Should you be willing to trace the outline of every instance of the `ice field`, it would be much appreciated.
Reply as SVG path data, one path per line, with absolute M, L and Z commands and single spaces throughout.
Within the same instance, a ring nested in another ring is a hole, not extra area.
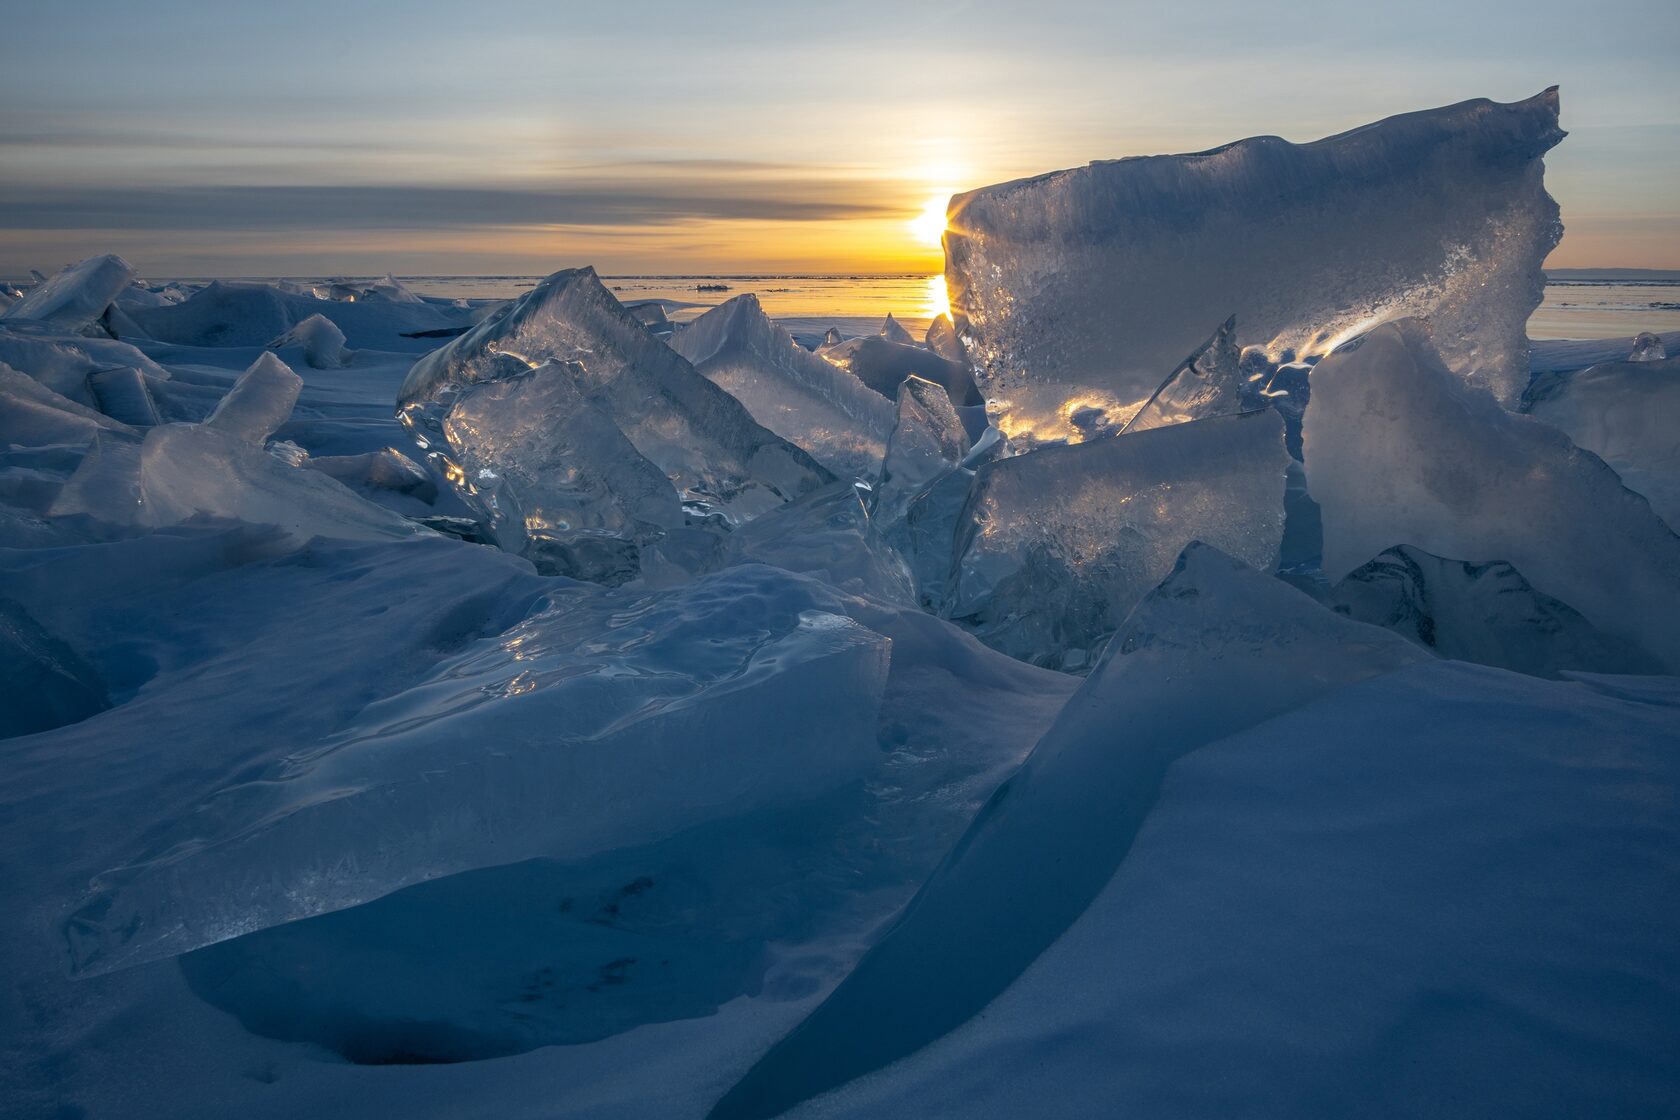
M 396 280 L 147 282 L 120 255 L 99 256 L 0 290 L 0 1115 L 37 1117 L 810 1117 L 1666 1115 L 1680 1103 L 1680 332 L 1664 307 L 1615 337 L 1555 338 L 1531 326 L 1564 216 L 1544 187 L 1544 155 L 1565 140 L 1555 88 L 1511 105 L 1481 100 L 1399 116 L 1306 145 L 1260 136 L 1196 154 L 1103 161 L 954 196 L 945 237 L 948 316 L 910 302 L 865 329 L 741 288 L 696 302 L 657 278 L 619 282 L 573 260 L 528 287 L 453 295 Z

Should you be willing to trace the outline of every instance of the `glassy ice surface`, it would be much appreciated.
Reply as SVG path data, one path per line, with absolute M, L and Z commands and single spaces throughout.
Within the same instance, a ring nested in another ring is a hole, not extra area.
M 1396 544 L 1477 563 L 1503 561 L 1518 569 L 1535 589 L 1569 605 L 1601 629 L 1648 650 L 1673 672 L 1680 662 L 1680 538 L 1599 457 L 1578 448 L 1558 429 L 1534 419 L 1505 412 L 1490 395 L 1467 386 L 1440 362 L 1423 324 L 1410 320 L 1381 326 L 1314 367 L 1312 400 L 1305 417 L 1305 465 L 1309 490 L 1322 510 L 1325 576 L 1335 581 Z
M 1437 557 L 1404 545 L 1390 549 L 1347 575 L 1330 590 L 1328 603 L 1337 613 L 1394 631 L 1446 657 L 1555 679 L 1565 670 L 1611 673 L 1660 673 L 1656 659 L 1629 641 L 1604 634 L 1568 605 L 1534 590 L 1515 568 L 1500 562 L 1474 564 Z
M 1542 298 L 1542 262 L 1561 235 L 1557 206 L 1543 188 L 1541 156 L 1561 139 L 1556 89 L 1510 105 L 1481 100 L 1399 116 L 1307 145 L 1261 136 L 1197 154 L 1113 160 L 973 191 L 953 198 L 945 242 L 953 317 L 995 421 L 1015 440 L 1080 439 L 1082 426 L 1106 431 L 1124 423 L 1212 325 L 1235 313 L 1238 345 L 1260 344 L 1279 360 L 1319 353 L 1377 322 L 1402 315 L 1427 316 L 1440 330 L 1446 363 L 1460 376 L 1514 406 L 1528 378 L 1525 320 Z
M 772 322 L 764 313 L 755 295 L 745 294 L 715 307 L 675 334 L 670 345 L 698 370 L 744 405 L 755 421 L 803 450 L 839 478 L 874 479 L 879 473 L 885 442 L 894 422 L 892 404 L 847 372 L 798 345 L 784 328 Z
M 1602 364 L 1574 373 L 1537 376 L 1528 396 L 1530 414 L 1564 431 L 1576 445 L 1597 455 L 1616 471 L 1625 486 L 1648 499 L 1654 511 L 1673 529 L 1680 531 L 1680 420 L 1680 359 L 1655 357 Z
M 914 344 L 914 338 L 906 328 L 895 319 L 889 311 L 879 335 L 891 342 L 903 344 Z
M 1086 667 L 1137 601 L 1166 574 L 1189 541 L 1203 541 L 1263 570 L 1276 569 L 1283 534 L 1286 466 L 1282 420 L 1267 411 L 1191 422 L 1069 446 L 1044 448 L 981 466 L 956 533 L 956 562 L 943 612 L 992 646 L 1037 664 L 1075 670 Z
M 88 374 L 88 387 L 100 411 L 126 424 L 134 426 L 155 426 L 161 419 L 145 375 L 138 369 L 133 367 L 117 367 Z
M 690 520 L 737 524 L 830 481 L 833 477 L 805 453 L 755 422 L 745 407 L 636 321 L 601 284 L 591 268 L 558 272 L 478 326 L 415 363 L 401 389 L 398 400 L 403 421 L 427 446 L 437 439 L 449 450 L 444 420 L 458 398 L 469 397 L 486 384 L 523 376 L 554 358 L 550 371 L 573 370 L 578 391 L 620 430 L 639 455 L 667 475 Z M 525 454 L 518 444 L 546 439 L 539 423 L 503 437 L 487 431 L 479 453 L 482 468 L 494 469 L 507 439 L 507 454 Z M 503 510 L 505 516 L 526 520 L 524 511 Z
M 272 353 L 264 353 L 243 373 L 203 423 L 232 437 L 260 444 L 267 440 L 291 415 L 303 386 L 302 378 Z
M 967 434 L 943 387 L 914 376 L 905 379 L 898 392 L 896 424 L 888 442 L 874 511 L 878 521 L 887 526 L 902 518 L 911 500 L 925 487 L 960 463 L 969 449 Z
M 820 346 L 818 355 L 849 373 L 878 394 L 891 400 L 906 377 L 917 376 L 944 386 L 955 404 L 966 405 L 976 401 L 971 377 L 966 367 L 925 347 L 874 335 L 866 335 Z
M 531 370 L 516 362 L 510 375 L 481 384 L 454 399 L 441 428 L 456 461 L 451 469 L 455 484 L 487 512 L 490 531 L 501 548 L 528 556 L 546 572 L 612 584 L 621 583 L 639 572 L 641 550 L 684 522 L 683 511 L 667 475 L 640 454 L 604 411 L 590 402 L 577 385 L 582 375 L 576 363 L 549 360 Z
M 1257 405 L 1248 395 L 1246 381 L 1235 342 L 1235 320 L 1233 316 L 1224 322 L 1210 339 L 1183 361 L 1124 426 L 1124 432 L 1134 432 L 1244 411 Z M 1078 417 L 1069 418 L 1078 426 Z
M 25 293 L 22 298 L 0 313 L 0 320 L 33 320 L 71 331 L 79 331 L 96 323 L 117 296 L 130 285 L 135 276 L 135 269 L 119 256 L 107 255 L 87 259 L 69 267 Z
M 116 367 L 132 367 L 157 380 L 167 380 L 170 376 L 166 370 L 131 344 L 112 339 L 74 336 L 30 323 L 5 323 L 0 331 L 0 361 L 34 378 L 60 394 L 88 405 L 94 403 L 86 378 L 95 371 Z
M 862 775 L 877 755 L 874 721 L 887 674 L 889 642 L 846 618 L 801 607 L 799 585 L 766 569 L 734 569 L 671 592 L 623 595 L 581 588 L 558 590 L 549 609 L 441 664 L 429 680 L 368 708 L 333 741 L 212 798 L 150 860 L 108 873 L 65 929 L 79 970 L 96 971 L 177 953 L 298 918 L 352 906 L 413 883 L 477 867 L 541 856 L 573 858 L 673 834 L 685 827 L 758 804 L 795 802 Z
M 87 445 L 99 430 L 128 430 L 126 425 L 100 412 L 64 397 L 37 381 L 0 362 L 0 442 L 19 447 L 42 447 L 61 444 Z
M 1636 362 L 1661 361 L 1667 357 L 1666 348 L 1662 339 L 1652 332 L 1642 332 L 1634 338 L 1634 345 L 1627 361 Z

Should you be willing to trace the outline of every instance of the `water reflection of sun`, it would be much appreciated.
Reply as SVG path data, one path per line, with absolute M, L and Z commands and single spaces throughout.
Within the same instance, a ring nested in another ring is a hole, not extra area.
M 926 282 L 927 286 L 924 313 L 928 318 L 936 318 L 942 315 L 948 316 L 950 311 L 946 281 L 943 274 L 929 276 Z

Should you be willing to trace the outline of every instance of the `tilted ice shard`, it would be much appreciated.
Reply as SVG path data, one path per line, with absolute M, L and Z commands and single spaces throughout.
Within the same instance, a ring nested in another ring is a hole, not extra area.
M 1464 385 L 1437 357 L 1423 323 L 1408 319 L 1379 327 L 1316 365 L 1304 429 L 1306 481 L 1322 512 L 1325 576 L 1335 581 L 1393 545 L 1406 544 L 1439 555 L 1475 562 L 1506 561 L 1541 592 L 1562 601 L 1607 632 L 1627 639 L 1659 657 L 1673 671 L 1680 665 L 1680 538 L 1596 456 L 1575 446 L 1560 430 L 1529 417 L 1506 413 L 1488 394 Z
M 1276 568 L 1283 531 L 1287 458 L 1281 419 L 1272 411 L 1258 411 L 1038 450 L 981 466 L 956 536 L 956 565 L 944 613 L 995 648 L 1035 664 L 1071 669 L 1086 666 L 1137 601 L 1171 569 L 1182 548 L 1195 539 L 1217 547 L 1264 571 Z
M 1542 261 L 1561 235 L 1557 207 L 1543 189 L 1541 156 L 1559 141 L 1557 90 L 1553 89 L 1509 106 L 1484 100 L 1407 114 L 1305 145 L 1259 136 L 1202 153 L 1114 160 L 977 190 L 954 198 L 945 240 L 952 315 L 995 419 L 1012 438 L 1031 432 L 1038 440 L 1080 437 L 1069 417 L 1078 410 L 1098 410 L 1122 422 L 1215 322 L 1235 313 L 1238 345 L 1263 344 L 1276 356 L 1317 354 L 1375 321 L 1406 315 L 1430 317 L 1449 346 L 1444 356 L 1452 370 L 1512 406 L 1527 382 L 1526 319 L 1542 297 Z
M 807 351 L 764 313 L 755 295 L 748 293 L 714 307 L 682 330 L 670 345 L 704 375 L 743 404 L 759 424 L 809 453 L 819 463 L 839 477 L 872 479 L 879 473 L 885 442 L 893 423 L 893 405 L 847 372 Z
M 1661 338 L 1652 332 L 1642 332 L 1635 337 L 1633 347 L 1627 360 L 1631 362 L 1645 362 L 1662 360 L 1667 357 L 1666 349 Z
M 1240 364 L 1240 355 L 1235 344 L 1235 320 L 1233 316 L 1227 319 L 1209 340 L 1199 347 L 1176 368 L 1125 425 L 1124 431 L 1131 432 L 1244 411 L 1249 405 L 1244 396 L 1245 380 Z
M 519 362 L 513 375 L 484 383 L 457 398 L 443 419 L 442 430 L 456 461 L 451 473 L 472 504 L 482 511 L 498 546 L 530 557 L 544 572 L 612 584 L 631 578 L 639 571 L 641 550 L 683 522 L 683 511 L 670 481 L 658 467 L 639 454 L 609 416 L 585 397 L 577 384 L 584 375 L 577 364 L 550 360 L 529 371 Z
M 312 369 L 334 369 L 343 367 L 347 356 L 345 336 L 338 326 L 317 312 L 309 316 L 269 343 L 267 348 L 274 350 L 295 346 L 302 349 L 305 361 Z
M 746 408 L 637 322 L 600 282 L 591 268 L 559 271 L 463 335 L 417 361 L 400 390 L 399 405 L 406 422 L 425 437 L 435 431 L 457 395 L 473 393 L 481 383 L 538 366 L 550 358 L 581 363 L 578 389 L 615 423 L 642 457 L 655 464 L 672 482 L 685 507 L 698 516 L 716 516 L 737 523 L 829 482 L 832 476 L 805 453 L 754 422 Z
M 60 329 L 77 331 L 92 327 L 119 294 L 129 286 L 137 273 L 122 257 L 111 255 L 91 258 L 66 268 L 51 279 L 37 285 L 0 315 L 0 319 L 34 320 L 49 323 Z
M 912 376 L 905 379 L 898 393 L 897 421 L 889 441 L 876 497 L 875 517 L 883 526 L 899 520 L 915 495 L 941 475 L 955 469 L 968 450 L 969 443 L 966 432 L 943 386 Z
M 91 373 L 88 377 L 88 386 L 101 412 L 126 424 L 134 426 L 154 426 L 162 421 L 144 374 L 135 367 L 118 367 Z
M 99 431 L 118 431 L 132 435 L 126 425 L 111 417 L 72 401 L 35 380 L 0 362 L 0 443 L 12 447 L 42 447 L 56 445 L 88 445 Z
M 888 312 L 879 335 L 891 342 L 909 345 L 913 345 L 915 341 L 912 335 Z
M 911 570 L 918 604 L 928 611 L 941 612 L 947 593 L 958 529 L 979 466 L 1008 455 L 1008 444 L 996 428 L 988 428 L 958 465 L 921 488 L 909 501 L 901 518 L 883 524 L 883 533 L 899 552 Z
M 764 515 L 729 536 L 722 564 L 758 563 L 817 578 L 829 586 L 849 594 L 867 597 L 879 603 L 911 605 L 915 602 L 910 574 L 902 558 L 877 529 L 856 486 L 846 482 L 837 482 Z
M 302 379 L 273 353 L 264 353 L 243 373 L 203 423 L 207 426 L 237 438 L 262 443 L 290 417 L 303 387 Z
M 1386 631 L 1335 616 L 1298 592 L 1206 546 L 1192 543 L 1170 567 L 1168 577 L 1137 606 L 1020 771 L 998 790 L 889 933 L 811 1016 L 767 1054 L 714 1108 L 712 1120 L 758 1120 L 779 1114 L 799 1101 L 914 1053 L 979 1012 L 1014 981 L 1081 913 L 1113 875 L 1157 798 L 1168 765 L 1191 750 L 1291 710 L 1344 686 L 1431 659 L 1428 653 Z
M 1644 496 L 1670 527 L 1680 533 L 1680 403 L 1680 358 L 1654 357 L 1597 365 L 1574 374 L 1548 374 L 1538 377 L 1529 390 L 1530 414 L 1563 430 L 1576 445 L 1598 455 L 1615 470 L 1628 488 Z
M 949 316 L 941 313 L 931 321 L 925 337 L 924 344 L 928 349 L 949 361 L 966 364 L 960 344 Z
M 843 617 L 811 607 L 820 585 L 760 565 L 721 572 L 672 591 L 627 593 L 573 585 L 555 590 L 549 608 L 439 664 L 426 681 L 370 706 L 335 738 L 300 751 L 259 779 L 223 790 L 134 864 L 100 876 L 88 901 L 65 925 L 76 970 L 98 972 L 171 955 L 287 921 L 353 906 L 422 880 L 539 857 L 573 859 L 652 842 L 704 822 L 765 807 L 787 807 L 859 778 L 879 762 L 875 723 L 888 669 L 888 640 Z
M 1654 658 L 1627 640 L 1604 634 L 1568 605 L 1534 590 L 1514 567 L 1500 562 L 1475 564 L 1439 558 L 1415 548 L 1402 546 L 1390 549 L 1347 575 L 1330 590 L 1328 603 L 1337 613 L 1393 631 L 1450 658 L 1556 679 L 1562 670 L 1613 673 L 1652 673 L 1662 671 Z

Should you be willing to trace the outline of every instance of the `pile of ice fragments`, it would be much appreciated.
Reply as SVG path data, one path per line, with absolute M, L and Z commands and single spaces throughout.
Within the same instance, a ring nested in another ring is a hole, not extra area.
M 17 998 L 0 1009 L 9 1084 L 25 1113 L 342 1115 L 959 1116 L 1338 1113 L 1389 1109 L 1567 1114 L 1656 1112 L 1680 1094 L 1680 919 L 1670 905 L 1680 878 L 1680 361 L 1652 334 L 1579 362 L 1582 344 L 1531 347 L 1524 331 L 1561 229 L 1541 159 L 1562 137 L 1553 89 L 1516 105 L 1474 100 L 1301 145 L 1263 136 L 1204 153 L 1102 162 L 955 197 L 946 242 L 951 310 L 919 342 L 891 317 L 879 332 L 803 346 L 746 294 L 679 324 L 658 304 L 623 306 L 588 267 L 557 272 L 512 302 L 426 298 L 397 282 L 144 284 L 120 257 L 99 257 L 5 294 L 0 319 L 0 738 L 9 777 L 0 820 L 0 955 Z M 423 1081 L 373 1067 L 427 1064 Z

